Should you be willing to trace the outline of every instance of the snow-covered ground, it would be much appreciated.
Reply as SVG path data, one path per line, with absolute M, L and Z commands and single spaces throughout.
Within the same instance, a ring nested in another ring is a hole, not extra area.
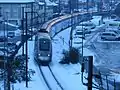
M 14 88 L 16 88 L 13 90 L 41 90 L 39 89 L 43 90 L 46 90 L 46 86 L 45 88 L 44 83 L 42 83 L 42 80 L 40 75 L 39 68 L 37 67 L 35 62 L 34 61 L 34 54 L 33 56 L 34 52 L 34 40 L 32 41 L 28 41 L 28 55 L 30 59 L 29 58 L 28 68 L 31 69 L 35 70 L 36 73 L 32 76 L 32 82 L 31 80 L 28 84 L 28 88 L 25 88 L 26 84 L 25 82 L 14 84 Z M 22 49 L 20 49 L 18 53 L 18 54 L 22 54 Z
M 52 63 L 50 64 L 52 69 L 56 76 L 56 77 L 62 85 L 63 86 L 65 90 L 87 90 L 87 87 L 82 84 L 81 79 L 81 66 L 78 64 L 73 64 L 63 65 L 59 64 L 60 59 L 61 61 L 62 53 L 63 49 L 67 49 L 66 50 L 70 47 L 68 47 L 68 42 L 69 38 L 70 28 L 67 28 L 69 29 L 63 31 L 56 36 L 55 37 L 53 43 L 53 52 Z M 28 54 L 30 58 L 29 61 L 29 69 L 31 69 L 35 70 L 36 73 L 32 76 L 32 82 L 31 80 L 28 84 L 28 88 L 25 87 L 25 82 L 19 83 L 12 85 L 13 88 L 14 86 L 14 90 L 47 90 L 46 86 L 42 78 L 41 74 L 37 65 L 35 64 L 33 56 L 34 50 L 34 40 L 32 41 L 28 41 Z M 88 53 L 92 53 L 87 49 L 84 49 L 84 55 L 89 55 L 87 54 L 91 55 Z M 21 54 L 21 49 L 20 49 L 18 54 Z M 86 72 L 84 75 L 87 76 Z M 64 44 L 63 41 L 63 37 L 64 39 Z M 84 82 L 87 82 L 85 79 Z M 66 35 L 67 33 L 67 37 Z M 1 90 L 3 90 L 2 88 Z
M 70 30 L 72 28 L 69 28 L 61 32 L 57 35 L 54 37 L 52 46 L 53 48 L 53 52 L 52 63 L 50 64 L 52 69 L 56 76 L 56 77 L 62 85 L 63 86 L 65 90 L 87 90 L 87 86 L 84 86 L 81 81 L 81 65 L 79 64 L 67 64 L 63 65 L 59 64 L 59 62 L 62 58 L 62 52 L 64 49 L 67 50 L 69 49 L 69 42 L 68 44 L 69 40 Z M 35 70 L 36 73 L 32 76 L 32 82 L 31 80 L 28 84 L 28 88 L 25 87 L 25 82 L 19 83 L 12 85 L 14 88 L 14 90 L 47 90 L 47 88 L 43 80 L 40 72 L 38 67 L 34 61 L 34 54 L 33 56 L 34 50 L 34 38 L 33 41 L 28 41 L 28 54 L 30 58 L 29 61 L 29 69 L 31 69 Z M 86 56 L 92 55 L 93 57 L 95 54 L 95 53 L 86 48 L 84 48 L 83 51 L 83 55 Z M 3 82 L 0 87 L 1 87 L 1 90 L 3 90 Z M 112 78 L 119 79 L 119 75 L 115 77 Z M 84 76 L 87 77 L 87 73 L 84 73 Z M 84 45 L 87 41 L 89 40 L 84 40 Z M 20 49 L 18 54 L 21 54 L 21 49 Z M 98 26 L 97 28 L 102 29 L 102 28 Z M 85 82 L 87 82 L 85 78 L 84 81 Z M 94 43 L 94 38 L 92 40 Z M 97 38 L 97 33 L 96 36 Z M 96 59 L 95 57 L 94 60 Z M 97 89 L 92 89 L 95 90 Z M 94 63 L 95 65 L 95 62 Z

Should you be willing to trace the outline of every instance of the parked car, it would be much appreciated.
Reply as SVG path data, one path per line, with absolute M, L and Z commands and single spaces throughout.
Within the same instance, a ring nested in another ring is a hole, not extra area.
M 85 35 L 82 31 L 81 29 L 81 31 L 79 30 L 77 31 L 76 31 L 74 35 L 75 35 L 75 37 L 81 38 L 85 39 Z
M 120 24 L 118 27 L 118 30 L 120 30 Z
M 14 47 L 12 46 L 16 47 L 17 46 L 16 43 L 12 42 L 7 42 L 8 47 Z
M 16 50 L 17 46 L 15 43 L 11 42 L 7 42 L 6 41 L 5 46 L 1 46 L 0 49 L 0 51 L 3 51 L 4 53 L 4 51 L 8 53 L 12 53 Z
M 90 30 L 95 28 L 97 26 L 91 22 L 83 22 L 79 24 L 81 25 L 79 26 L 84 26 L 85 31 L 86 30 Z
M 53 18 L 55 18 L 59 16 L 59 13 L 54 13 L 53 16 Z
M 106 40 L 114 40 L 112 41 L 116 40 L 119 40 L 120 39 L 120 35 L 114 32 L 103 32 L 101 35 L 101 39 Z
M 0 42 L 7 42 L 8 39 L 6 38 L 8 37 L 0 36 Z
M 8 32 L 8 37 L 13 38 L 15 36 L 15 32 Z
M 120 30 L 114 30 L 114 31 L 116 34 L 120 35 Z

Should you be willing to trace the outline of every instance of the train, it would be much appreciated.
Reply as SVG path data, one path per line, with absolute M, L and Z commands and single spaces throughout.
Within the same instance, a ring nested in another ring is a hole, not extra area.
M 71 26 L 74 26 L 81 22 L 91 20 L 92 18 L 92 13 L 96 14 L 96 12 L 81 12 L 77 13 L 69 14 L 66 15 L 57 17 L 50 20 L 44 23 L 38 31 L 38 32 L 35 37 L 35 51 L 34 49 L 35 55 L 34 55 L 36 62 L 37 60 L 38 64 L 43 65 L 48 65 L 52 60 L 52 37 L 53 39 L 55 35 L 56 35 L 63 30 Z
M 43 65 L 49 65 L 49 64 L 52 60 L 52 39 L 56 34 L 62 30 L 63 30 L 81 21 L 81 20 L 85 21 L 83 20 L 88 20 L 88 16 L 92 17 L 90 15 L 86 13 L 84 16 L 84 19 L 83 16 L 82 18 L 83 14 L 81 15 L 78 13 L 76 13 L 72 15 L 73 20 L 71 24 L 71 15 L 66 15 L 54 18 L 55 19 L 50 20 L 42 25 L 40 29 L 39 31 L 38 29 L 38 32 L 35 37 L 35 41 L 34 56 L 36 58 L 34 58 L 37 62 L 38 64 Z
M 40 33 L 39 31 L 35 37 L 35 41 L 34 54 L 34 58 L 37 62 L 39 65 L 43 65 L 44 66 L 49 65 L 50 61 L 51 63 L 52 57 L 52 41 L 50 36 L 48 32 L 46 31 L 40 31 Z

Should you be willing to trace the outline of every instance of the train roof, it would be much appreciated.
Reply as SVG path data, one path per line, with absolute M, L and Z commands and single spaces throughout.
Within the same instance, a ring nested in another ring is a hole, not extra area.
M 51 38 L 48 33 L 41 32 L 36 35 L 38 35 L 38 39 L 42 38 L 51 39 Z

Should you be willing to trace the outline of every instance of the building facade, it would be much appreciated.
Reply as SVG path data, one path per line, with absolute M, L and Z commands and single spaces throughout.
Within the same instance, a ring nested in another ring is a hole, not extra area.
M 30 12 L 32 13 L 28 13 L 28 18 L 35 17 L 39 15 L 40 17 L 36 19 L 40 22 L 43 22 L 45 17 L 45 21 L 47 21 L 47 20 L 52 18 L 53 12 L 53 7 L 58 4 L 56 4 L 48 0 L 0 0 L 0 17 L 6 20 L 8 20 L 8 22 L 13 24 L 20 25 L 21 23 L 22 18 L 23 20 L 23 14 L 25 19 L 25 12 Z M 37 12 L 37 14 L 33 13 L 31 12 Z M 24 9 L 24 15 L 23 12 L 23 7 Z M 37 20 L 33 20 L 34 22 Z
M 12 23 L 18 25 L 21 23 L 22 15 L 22 11 L 23 13 L 22 8 L 23 6 L 24 8 L 24 12 L 30 12 L 34 9 L 33 4 L 34 4 L 34 0 L 0 0 L 0 17 L 1 17 L 6 20 L 8 20 L 9 23 Z
M 53 12 L 54 14 L 53 10 L 54 6 L 58 5 L 56 4 L 55 3 L 48 0 L 36 0 L 36 2 L 37 6 L 36 4 L 35 9 L 42 17 L 42 21 L 44 18 L 44 16 L 46 21 L 52 18 L 53 16 Z

